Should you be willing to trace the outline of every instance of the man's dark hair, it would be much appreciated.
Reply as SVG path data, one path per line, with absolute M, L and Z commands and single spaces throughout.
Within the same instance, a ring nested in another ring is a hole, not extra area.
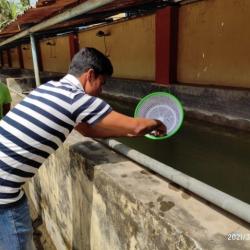
M 99 75 L 104 75 L 111 76 L 113 73 L 113 67 L 110 60 L 102 53 L 96 49 L 95 48 L 85 47 L 87 48 L 83 48 L 76 54 L 75 54 L 71 62 L 68 73 L 77 77 L 79 77 L 85 72 L 89 69 L 93 69 L 97 77 Z

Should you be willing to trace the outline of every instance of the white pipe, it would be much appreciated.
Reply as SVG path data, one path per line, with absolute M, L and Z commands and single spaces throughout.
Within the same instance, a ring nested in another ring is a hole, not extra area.
M 206 184 L 187 175 L 152 158 L 126 146 L 118 141 L 112 139 L 108 139 L 102 140 L 98 139 L 98 141 L 104 144 L 118 152 L 122 154 L 136 162 L 150 169 L 164 177 L 174 182 L 188 190 L 221 208 L 231 213 L 245 221 L 250 223 L 250 205 L 221 191 Z
M 33 63 L 35 78 L 37 88 L 40 84 L 39 68 L 38 63 L 37 51 L 36 46 L 35 39 L 33 35 L 31 33 L 30 36 L 30 41 L 31 41 L 32 55 Z
M 94 0 L 89 0 L 85 2 L 76 6 L 76 7 L 70 9 L 60 14 L 40 23 L 11 37 L 0 43 L 0 47 L 27 36 L 31 33 L 34 33 L 41 30 L 70 19 L 98 8 L 110 3 L 114 2 L 114 0 L 98 0 L 100 1 Z

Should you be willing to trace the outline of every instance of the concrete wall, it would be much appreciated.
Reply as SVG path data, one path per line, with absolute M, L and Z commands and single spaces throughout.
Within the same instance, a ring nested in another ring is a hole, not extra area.
M 30 44 L 25 44 L 21 45 L 22 54 L 23 54 L 24 69 L 33 69 L 32 53 Z
M 19 68 L 20 66 L 18 52 L 17 48 L 15 47 L 16 48 L 11 48 L 10 51 L 11 59 L 12 63 L 12 67 L 15 68 Z
M 68 36 L 62 36 L 60 37 L 54 37 L 50 39 L 45 39 L 41 41 L 40 42 L 41 52 L 43 65 L 43 69 L 44 71 L 53 72 L 60 72 L 67 73 L 70 61 L 69 39 Z
M 142 17 L 126 21 L 100 27 L 79 33 L 80 47 L 90 46 L 91 47 L 95 47 L 107 55 L 108 55 L 112 62 L 114 67 L 114 77 L 135 79 L 150 80 L 154 81 L 155 77 L 155 15 L 148 16 Z M 100 30 L 106 32 L 110 32 L 110 36 L 106 36 L 105 42 L 103 37 L 97 37 L 96 34 Z M 105 47 L 105 43 L 106 41 L 106 49 Z
M 180 8 L 179 26 L 178 79 L 182 83 L 189 83 L 209 85 L 244 87 L 250 88 L 250 59 L 249 61 L 250 48 L 249 44 L 250 30 L 248 26 L 250 11 L 250 0 L 244 0 L 237 1 L 233 0 L 210 0 L 208 1 L 198 1 L 194 3 L 185 5 Z
M 142 167 L 115 153 L 93 140 L 80 136 L 75 130 L 60 149 L 46 161 L 36 177 L 28 185 L 30 201 L 42 217 L 47 230 L 57 249 L 102 250 L 157 250 L 176 249 L 233 250 L 238 249 L 247 250 L 249 245 L 247 241 L 230 241 L 226 238 L 229 233 L 236 231 L 243 234 L 250 233 L 248 226 L 229 215 L 187 192 L 179 187 L 142 168 Z

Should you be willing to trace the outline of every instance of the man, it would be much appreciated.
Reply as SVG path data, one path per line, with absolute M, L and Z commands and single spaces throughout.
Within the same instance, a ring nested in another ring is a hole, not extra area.
M 160 135 L 165 135 L 166 129 L 162 123 L 156 120 L 137 118 L 132 118 L 116 112 L 104 101 L 96 97 L 100 94 L 102 86 L 108 77 L 112 75 L 113 71 L 112 65 L 108 58 L 94 48 L 84 48 L 77 53 L 72 60 L 68 74 L 58 82 L 52 81 L 42 85 L 33 91 L 5 116 L 0 123 L 0 250 L 15 250 L 17 249 L 28 250 L 32 249 L 32 229 L 26 197 L 21 187 L 29 178 L 33 177 L 44 160 L 59 147 L 74 127 L 85 136 L 95 137 L 139 136 L 154 130 Z
M 1 121 L 2 117 L 6 115 L 10 109 L 11 105 L 11 96 L 8 88 L 5 83 L 0 82 L 0 119 Z

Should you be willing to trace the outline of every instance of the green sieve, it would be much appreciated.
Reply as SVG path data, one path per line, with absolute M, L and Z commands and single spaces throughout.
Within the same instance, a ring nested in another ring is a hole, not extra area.
M 170 137 L 174 135 L 180 128 L 183 122 L 184 114 L 182 105 L 178 99 L 173 95 L 168 93 L 162 92 L 156 92 L 148 95 L 143 98 L 138 104 L 135 110 L 134 117 L 139 117 L 151 119 L 156 119 L 161 121 L 167 128 L 167 134 L 164 136 L 158 137 L 151 134 L 146 134 L 145 136 L 150 139 L 159 140 L 165 139 Z

